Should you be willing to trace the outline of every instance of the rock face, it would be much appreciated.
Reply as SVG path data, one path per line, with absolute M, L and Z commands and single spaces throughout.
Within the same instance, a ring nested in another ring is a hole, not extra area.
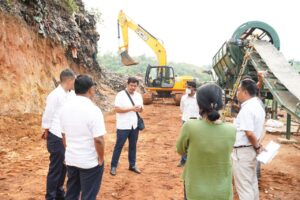
M 57 44 L 61 44 L 66 50 L 65 55 L 79 65 L 83 65 L 89 68 L 96 70 L 101 71 L 99 65 L 96 61 L 97 47 L 97 41 L 99 40 L 100 36 L 96 30 L 96 22 L 93 15 L 90 14 L 85 11 L 84 6 L 81 0 L 75 1 L 78 7 L 78 11 L 74 13 L 66 2 L 66 0 L 21 0 L 8 4 L 7 0 L 0 4 L 0 7 L 4 10 L 16 16 L 18 16 L 26 22 L 35 31 L 41 36 L 45 38 L 49 38 Z M 72 55 L 72 50 L 77 51 L 76 55 Z
M 27 113 L 36 113 L 40 114 L 44 109 L 46 97 L 51 90 L 53 90 L 58 82 L 59 73 L 64 69 L 68 67 L 72 68 L 77 74 L 83 73 L 87 73 L 92 75 L 98 84 L 98 92 L 95 100 L 100 107 L 107 111 L 112 106 L 113 98 L 115 94 L 114 87 L 103 77 L 110 77 L 104 74 L 96 60 L 97 48 L 97 42 L 99 39 L 99 35 L 96 30 L 94 17 L 86 12 L 81 0 L 76 1 L 79 8 L 77 12 L 72 14 L 65 0 L 4 0 L 0 2 L 0 102 L 1 106 L 0 115 L 11 115 Z

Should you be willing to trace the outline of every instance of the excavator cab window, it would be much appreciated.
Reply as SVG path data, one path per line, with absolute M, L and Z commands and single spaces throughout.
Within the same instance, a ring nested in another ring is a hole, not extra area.
M 166 66 L 151 66 L 149 65 L 147 69 L 145 80 L 147 87 L 166 88 L 173 88 L 175 81 L 174 71 L 172 67 Z

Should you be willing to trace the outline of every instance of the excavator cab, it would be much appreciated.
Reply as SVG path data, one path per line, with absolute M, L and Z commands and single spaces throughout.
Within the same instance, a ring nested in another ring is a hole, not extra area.
M 175 79 L 174 72 L 173 68 L 169 66 L 154 66 L 148 65 L 146 72 L 145 81 L 146 86 L 150 88 L 173 88 L 175 83 Z

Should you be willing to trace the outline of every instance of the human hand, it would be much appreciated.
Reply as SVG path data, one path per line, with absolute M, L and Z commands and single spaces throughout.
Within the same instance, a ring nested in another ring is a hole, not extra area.
M 141 106 L 134 106 L 134 112 L 141 112 L 142 108 Z
M 100 167 L 104 164 L 104 159 L 99 157 L 98 159 L 98 163 Z
M 42 134 L 42 138 L 41 136 L 42 139 L 47 140 L 49 132 L 48 128 L 47 130 L 46 128 Z
M 261 152 L 266 151 L 267 151 L 260 143 L 258 147 L 254 147 L 255 150 L 257 155 L 259 155 Z

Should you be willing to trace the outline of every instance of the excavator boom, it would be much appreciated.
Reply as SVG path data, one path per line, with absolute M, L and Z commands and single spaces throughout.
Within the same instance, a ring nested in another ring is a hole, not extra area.
M 122 34 L 122 40 L 119 45 L 119 49 L 122 60 L 122 63 L 126 66 L 134 65 L 139 64 L 136 62 L 129 56 L 128 51 L 129 42 L 128 29 L 130 29 L 134 31 L 153 51 L 156 55 L 158 62 L 159 66 L 166 66 L 167 62 L 166 50 L 159 40 L 156 38 L 151 34 L 144 28 L 138 24 L 137 24 L 132 20 L 121 10 L 119 13 L 118 20 L 118 36 L 119 40 L 121 40 L 121 36 L 120 31 Z M 121 27 L 121 32 L 120 30 Z

